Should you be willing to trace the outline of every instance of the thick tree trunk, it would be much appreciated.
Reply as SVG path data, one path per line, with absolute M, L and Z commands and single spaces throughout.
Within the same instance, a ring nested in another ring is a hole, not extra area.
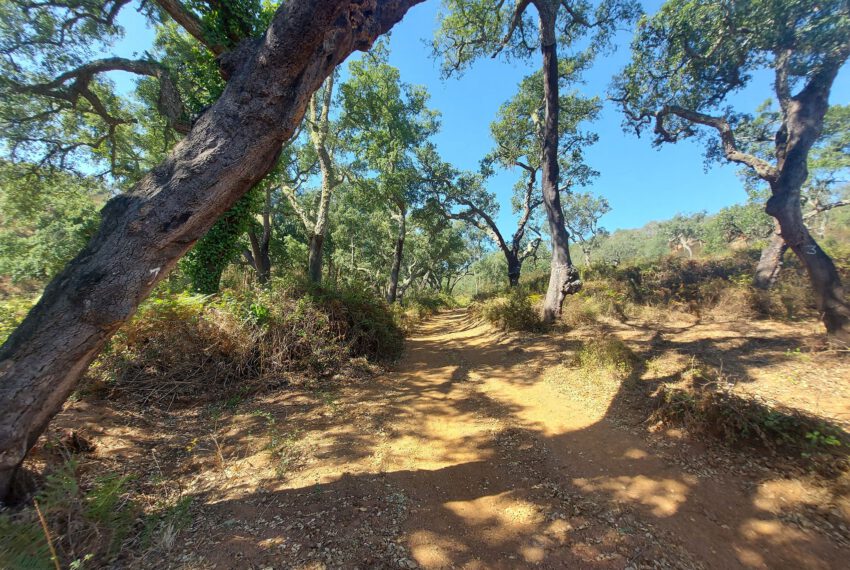
M 313 234 L 309 240 L 308 265 L 308 276 L 311 282 L 318 284 L 321 283 L 322 277 L 323 248 L 324 234 Z
M 406 212 L 402 211 L 399 220 L 399 231 L 396 242 L 393 258 L 393 264 L 391 269 L 390 280 L 387 295 L 387 301 L 390 303 L 395 303 L 397 299 L 398 285 L 400 272 L 403 256 L 403 251 L 406 234 Z
M 354 50 L 369 48 L 374 39 L 394 25 L 417 0 L 357 1 L 346 0 L 293 0 L 280 6 L 263 40 L 245 43 L 222 59 L 222 68 L 230 80 L 219 100 L 198 119 L 191 132 L 173 149 L 166 160 L 140 181 L 131 193 L 114 198 L 103 208 L 101 228 L 86 248 L 47 286 L 41 299 L 0 349 L 0 498 L 8 494 L 14 473 L 26 454 L 75 387 L 80 376 L 115 331 L 132 316 L 141 301 L 215 221 L 270 170 L 284 142 L 290 138 L 302 118 L 310 97 L 332 70 Z
M 507 262 L 507 269 L 509 284 L 511 288 L 518 287 L 521 274 L 522 261 L 520 261 L 519 256 L 514 253 L 509 251 L 504 252 Z
M 828 99 L 831 87 L 840 66 L 839 62 L 833 61 L 831 66 L 825 65 L 796 96 L 779 100 L 784 113 L 782 126 L 776 136 L 777 176 L 770 181 L 771 195 L 767 202 L 766 212 L 778 221 L 782 238 L 803 264 L 809 276 L 823 322 L 831 339 L 845 345 L 850 344 L 850 309 L 840 277 L 832 260 L 820 247 L 811 235 L 804 222 L 801 206 L 801 189 L 808 176 L 808 159 L 810 150 L 822 131 L 824 118 L 829 107 Z
M 578 292 L 582 285 L 577 268 L 572 263 L 569 250 L 569 236 L 566 230 L 559 192 L 558 135 L 559 106 L 558 67 L 557 48 L 555 38 L 555 8 L 551 14 L 540 12 L 541 41 L 543 56 L 543 63 L 545 114 L 542 174 L 543 196 L 551 236 L 552 252 L 550 278 L 546 295 L 544 301 L 542 318 L 545 323 L 550 324 L 560 316 L 565 296 Z
M 776 218 L 780 226 L 782 239 L 797 256 L 806 268 L 823 322 L 831 339 L 845 345 L 850 344 L 850 309 L 840 277 L 832 260 L 820 247 L 811 235 L 803 222 L 798 192 L 795 199 L 793 191 L 778 189 L 768 201 L 767 212 Z
M 753 286 L 760 289 L 767 290 L 771 289 L 775 284 L 779 276 L 781 270 L 783 257 L 788 247 L 781 235 L 781 230 L 777 221 L 775 230 L 762 252 L 754 274 L 753 282 Z

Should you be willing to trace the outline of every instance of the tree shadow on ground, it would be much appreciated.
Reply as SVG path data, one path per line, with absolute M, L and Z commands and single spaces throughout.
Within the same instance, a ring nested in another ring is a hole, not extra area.
M 324 444 L 315 456 L 321 468 L 306 469 L 289 481 L 271 478 L 204 490 L 194 495 L 206 558 L 220 569 L 315 563 L 341 567 L 406 567 L 411 558 L 429 567 L 517 568 L 526 566 L 623 568 L 665 563 L 674 567 L 841 568 L 848 544 L 786 522 L 806 500 L 790 494 L 780 501 L 769 495 L 777 473 L 759 469 L 746 476 L 725 472 L 723 464 L 683 469 L 704 459 L 699 448 L 683 446 L 664 453 L 648 445 L 642 427 L 618 428 L 633 405 L 636 382 L 644 392 L 678 379 L 675 374 L 645 380 L 646 368 L 641 365 L 612 397 L 597 419 L 573 430 L 562 427 L 570 422 L 557 417 L 583 412 L 540 383 L 540 369 L 563 359 L 563 350 L 574 350 L 579 343 L 568 339 L 553 350 L 551 338 L 495 343 L 493 334 L 470 324 L 464 314 L 456 311 L 427 325 L 410 341 L 402 372 L 344 388 L 336 395 L 346 408 L 336 416 L 317 416 L 314 408 L 277 410 L 279 421 L 297 425 L 302 438 L 320 437 Z M 762 361 L 766 346 L 772 356 L 795 345 L 798 338 L 738 339 L 734 355 L 743 370 Z M 662 350 L 707 352 L 730 339 L 720 338 L 684 342 L 648 339 L 644 356 Z M 245 446 L 252 433 L 248 427 L 229 436 L 228 447 Z M 428 455 L 417 456 L 427 440 Z M 467 430 L 452 431 L 454 423 Z

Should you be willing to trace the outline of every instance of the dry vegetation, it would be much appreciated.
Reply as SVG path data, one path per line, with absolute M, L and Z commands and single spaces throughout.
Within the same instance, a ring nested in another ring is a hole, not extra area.
M 28 506 L 0 514 L 0 567 L 53 568 L 52 548 L 63 567 L 149 567 L 153 558 L 176 568 L 204 566 L 203 535 L 209 531 L 224 536 L 260 536 L 281 525 L 295 542 L 275 553 L 295 565 L 324 560 L 328 563 L 368 559 L 394 567 L 416 567 L 410 552 L 398 542 L 410 516 L 411 500 L 395 482 L 379 494 L 376 480 L 338 492 L 333 512 L 347 522 L 344 540 L 331 537 L 321 521 L 327 510 L 308 493 L 291 498 L 303 514 L 273 508 L 267 517 L 261 493 L 256 498 L 253 527 L 211 507 L 210 500 L 227 501 L 247 490 L 268 488 L 309 489 L 313 477 L 327 478 L 350 461 L 384 462 L 384 442 L 396 441 L 390 412 L 380 412 L 388 395 L 370 387 L 371 379 L 401 352 L 401 329 L 410 330 L 448 304 L 446 298 L 427 299 L 391 310 L 381 300 L 347 291 L 310 290 L 302 285 L 278 283 L 269 292 L 239 287 L 215 298 L 161 292 L 146 303 L 136 318 L 121 331 L 27 462 L 34 486 Z M 563 324 L 544 332 L 539 323 L 533 282 L 506 296 L 476 300 L 468 310 L 477 320 L 493 322 L 503 333 L 488 343 L 503 343 L 510 359 L 526 360 L 568 405 L 645 440 L 660 455 L 690 473 L 735 473 L 744 480 L 764 480 L 767 472 L 801 485 L 801 507 L 788 513 L 798 526 L 850 545 L 847 460 L 850 396 L 843 380 L 850 372 L 847 353 L 823 346 L 803 281 L 789 271 L 781 288 L 768 293 L 752 291 L 742 276 L 742 262 L 699 263 L 670 260 L 653 266 L 587 274 L 583 292 L 567 301 Z M 462 357 L 454 374 L 464 382 L 477 382 L 483 375 Z M 399 412 L 411 402 L 407 386 L 383 383 L 399 393 Z M 577 495 L 582 503 L 601 508 L 590 495 Z M 687 566 L 687 555 L 666 553 Z M 319 543 L 336 541 L 338 551 Z M 375 449 L 360 458 L 361 446 Z

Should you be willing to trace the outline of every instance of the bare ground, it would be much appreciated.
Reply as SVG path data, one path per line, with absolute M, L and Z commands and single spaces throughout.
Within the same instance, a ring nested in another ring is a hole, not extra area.
M 564 385 L 551 374 L 577 347 L 580 339 L 599 334 L 599 329 L 530 337 L 508 337 L 470 319 L 462 310 L 433 317 L 410 339 L 404 359 L 390 372 L 375 377 L 337 378 L 322 389 L 294 389 L 199 409 L 163 412 L 84 402 L 72 403 L 54 423 L 53 432 L 72 427 L 93 440 L 97 449 L 85 460 L 91 468 L 130 472 L 136 476 L 139 496 L 151 506 L 180 497 L 192 499 L 188 526 L 158 536 L 142 555 L 128 555 L 117 565 L 147 568 L 729 568 L 844 568 L 850 552 L 850 505 L 845 494 L 847 482 L 792 469 L 773 469 L 778 458 L 761 458 L 684 440 L 676 430 L 651 430 L 631 413 L 628 391 L 617 385 L 594 387 Z M 681 320 L 667 323 L 607 323 L 604 331 L 619 336 L 646 359 L 635 380 L 653 384 L 668 382 L 695 357 L 721 368 L 738 389 L 848 423 L 850 417 L 847 355 L 798 351 L 817 335 L 813 325 Z

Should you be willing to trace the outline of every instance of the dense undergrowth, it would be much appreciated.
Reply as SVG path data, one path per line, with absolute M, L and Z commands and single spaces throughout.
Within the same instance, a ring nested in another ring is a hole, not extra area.
M 267 288 L 245 287 L 210 296 L 162 291 L 145 301 L 134 318 L 118 332 L 87 374 L 83 394 L 123 396 L 148 404 L 171 405 L 177 403 L 187 404 L 222 396 L 233 391 L 246 392 L 284 385 L 294 381 L 326 378 L 341 371 L 353 358 L 363 358 L 376 363 L 390 362 L 399 356 L 403 348 L 403 332 L 392 309 L 380 299 L 358 290 L 321 288 L 298 282 L 278 280 Z
M 249 394 L 301 383 L 320 391 L 331 376 L 362 371 L 364 360 L 373 368 L 396 360 L 403 350 L 405 333 L 426 317 L 455 304 L 445 295 L 421 295 L 391 306 L 365 287 L 316 287 L 300 279 L 275 279 L 267 288 L 232 281 L 218 296 L 169 291 L 167 282 L 142 304 L 134 318 L 122 327 L 88 371 L 75 398 L 82 399 L 108 398 L 139 410 L 152 406 L 165 410 L 180 406 L 206 406 L 243 399 Z M 39 489 L 24 508 L 0 512 L 0 568 L 55 568 L 54 558 L 59 567 L 78 569 L 114 565 L 124 551 L 154 555 L 161 549 L 168 549 L 187 519 L 189 504 L 179 496 L 166 498 L 154 505 L 139 505 L 130 477 L 82 469 L 74 451 L 51 439 L 42 451 L 51 457 L 39 478 Z M 7 336 L 35 301 L 15 296 L 0 305 L 0 333 Z
M 816 316 L 816 306 L 807 277 L 793 260 L 788 263 L 775 287 L 767 291 L 752 287 L 752 275 L 758 252 L 750 251 L 716 259 L 690 260 L 671 256 L 654 262 L 622 266 L 598 265 L 584 271 L 582 291 L 565 299 L 561 322 L 572 328 L 593 324 L 603 317 L 624 321 L 634 318 L 649 317 L 661 318 L 672 310 L 700 316 L 726 314 L 745 319 L 770 318 L 780 320 L 796 320 Z M 514 290 L 490 292 L 476 296 L 471 306 L 472 312 L 505 331 L 540 331 L 539 306 L 548 281 L 548 274 L 540 273 L 525 276 L 520 286 Z

